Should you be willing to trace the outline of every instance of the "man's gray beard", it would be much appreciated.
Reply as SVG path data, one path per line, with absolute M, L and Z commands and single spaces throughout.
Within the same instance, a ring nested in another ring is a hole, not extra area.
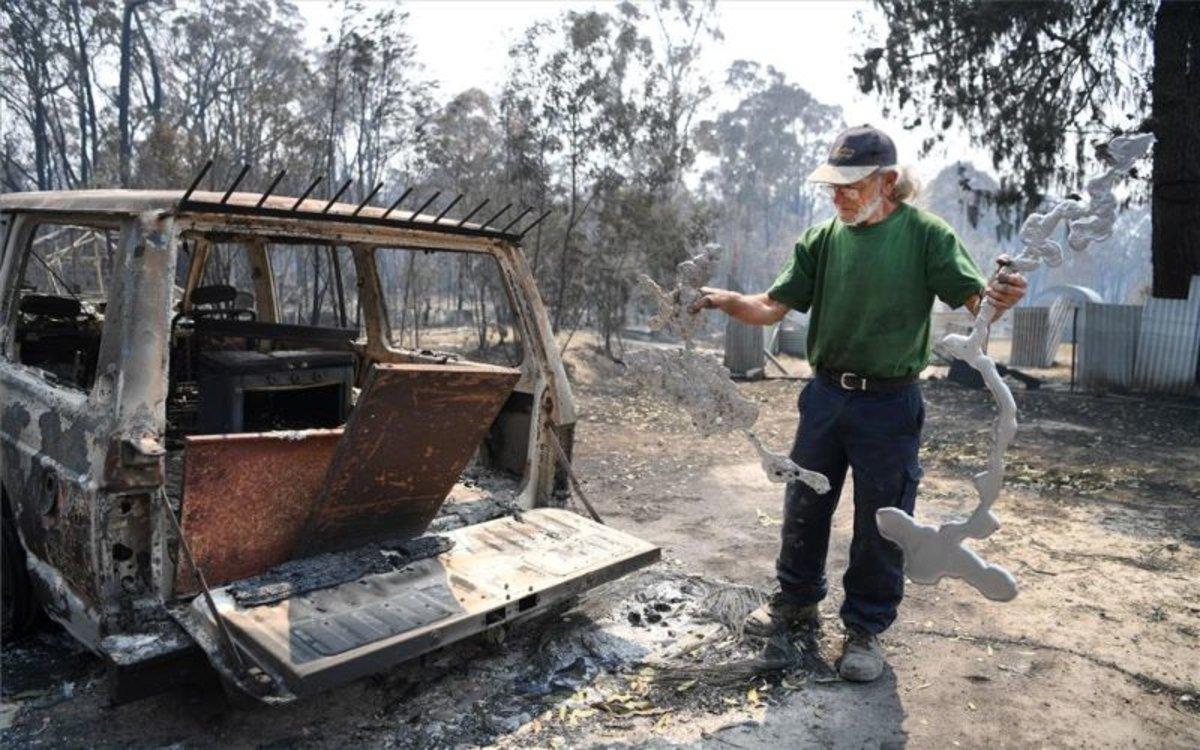
M 845 223 L 852 226 L 860 226 L 866 223 L 870 218 L 882 205 L 882 195 L 877 195 L 873 200 L 861 207 L 851 220 Z

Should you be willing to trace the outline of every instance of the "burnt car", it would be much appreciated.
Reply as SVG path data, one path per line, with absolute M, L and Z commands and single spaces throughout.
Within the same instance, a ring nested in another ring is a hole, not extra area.
M 0 484 L 3 494 L 5 636 L 12 637 L 40 610 L 108 661 L 116 702 L 163 687 L 195 667 L 214 668 L 230 691 L 266 702 L 284 702 L 380 670 L 469 636 L 534 616 L 588 589 L 658 560 L 655 546 L 567 510 L 564 458 L 571 450 L 576 410 L 545 311 L 513 229 L 396 209 L 244 193 L 105 190 L 0 195 Z

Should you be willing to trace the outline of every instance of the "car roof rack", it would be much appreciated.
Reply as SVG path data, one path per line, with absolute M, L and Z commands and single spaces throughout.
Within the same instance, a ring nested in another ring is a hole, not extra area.
M 210 212 L 303 219 L 321 219 L 360 224 L 369 224 L 491 238 L 518 243 L 553 212 L 548 209 L 518 230 L 518 225 L 535 209 L 527 207 L 501 227 L 495 226 L 499 219 L 513 207 L 510 202 L 481 224 L 469 225 L 468 221 L 491 202 L 487 197 L 459 219 L 447 219 L 448 213 L 466 197 L 460 192 L 432 218 L 422 218 L 423 214 L 441 195 L 442 191 L 436 191 L 407 216 L 393 214 L 415 190 L 409 186 L 386 208 L 368 205 L 385 186 L 380 181 L 351 212 L 331 210 L 354 181 L 348 179 L 321 208 L 315 210 L 306 202 L 322 180 L 321 176 L 314 177 L 304 192 L 288 207 L 280 208 L 266 203 L 286 174 L 286 170 L 280 171 L 254 204 L 228 201 L 250 170 L 250 164 L 244 164 L 232 182 L 217 201 L 194 197 L 198 186 L 214 165 L 210 158 L 195 176 L 180 200 L 180 209 Z M 285 196 L 275 196 L 277 204 Z M 364 214 L 364 208 L 376 209 Z

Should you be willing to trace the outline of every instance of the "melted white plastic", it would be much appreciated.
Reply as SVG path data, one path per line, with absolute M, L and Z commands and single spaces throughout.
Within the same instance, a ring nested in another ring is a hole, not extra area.
M 742 396 L 730 377 L 730 372 L 716 358 L 695 352 L 692 338 L 700 323 L 700 314 L 691 312 L 691 305 L 702 296 L 700 290 L 710 279 L 721 256 L 721 247 L 709 243 L 703 252 L 677 265 L 677 281 L 673 289 L 665 290 L 644 274 L 639 277 L 640 288 L 656 303 L 658 311 L 650 320 L 651 330 L 665 329 L 683 339 L 684 347 L 665 349 L 644 349 L 631 354 L 625 359 L 629 371 L 643 386 L 661 394 L 687 412 L 696 428 L 705 436 L 741 431 L 756 449 L 766 477 L 773 482 L 801 481 L 823 495 L 831 487 L 826 477 L 798 466 L 786 455 L 768 451 L 751 429 L 759 415 L 759 408 Z
M 991 509 L 999 495 L 1004 480 L 1004 452 L 1017 431 L 1016 406 L 1011 392 L 999 375 L 995 362 L 982 351 L 996 307 L 985 297 L 969 335 L 952 334 L 942 338 L 942 346 L 980 372 L 998 407 L 986 469 L 972 478 L 980 501 L 967 520 L 946 523 L 938 527 L 919 523 L 898 508 L 883 508 L 875 515 L 881 534 L 903 548 L 906 574 L 912 582 L 932 584 L 947 576 L 963 579 L 991 600 L 1008 601 L 1017 596 L 1017 580 L 1004 568 L 989 564 L 964 544 L 967 538 L 983 539 L 996 531 L 1001 524 Z M 1078 253 L 1092 243 L 1110 238 L 1116 215 L 1117 200 L 1111 189 L 1153 145 L 1153 135 L 1119 136 L 1108 144 L 1110 168 L 1087 182 L 1088 202 L 1065 199 L 1047 213 L 1029 215 L 1018 234 L 1025 248 L 1011 263 L 1018 271 L 1029 272 L 1043 265 L 1058 266 L 1063 260 L 1063 247 L 1050 237 L 1062 222 L 1068 222 L 1068 246 Z

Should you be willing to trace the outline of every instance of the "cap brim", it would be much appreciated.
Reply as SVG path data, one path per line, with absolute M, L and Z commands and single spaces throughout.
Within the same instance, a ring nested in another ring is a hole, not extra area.
M 812 172 L 808 178 L 809 182 L 839 185 L 848 185 L 859 181 L 873 174 L 883 167 L 873 165 L 861 166 L 837 166 L 825 163 L 821 165 Z

